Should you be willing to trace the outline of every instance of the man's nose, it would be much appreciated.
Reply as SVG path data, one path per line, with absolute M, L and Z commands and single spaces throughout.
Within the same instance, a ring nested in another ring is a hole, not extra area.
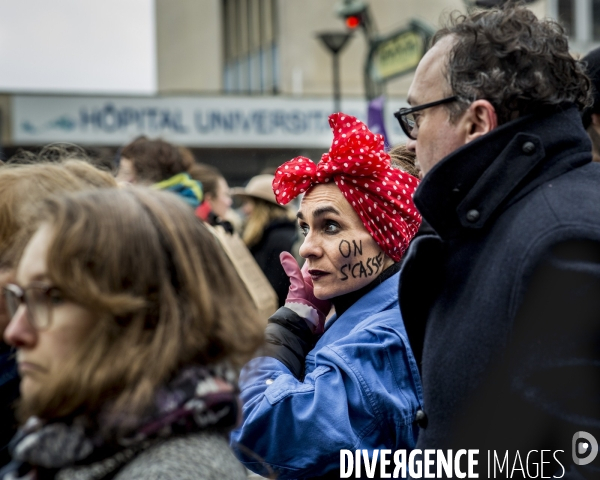
M 409 151 L 416 152 L 416 145 L 417 141 L 413 139 L 408 138 L 407 140 L 406 147 Z
M 28 313 L 26 307 L 22 303 L 19 307 L 10 321 L 4 332 L 4 341 L 10 345 L 18 348 L 23 347 L 29 347 L 34 346 L 37 339 L 37 333 L 27 318 Z

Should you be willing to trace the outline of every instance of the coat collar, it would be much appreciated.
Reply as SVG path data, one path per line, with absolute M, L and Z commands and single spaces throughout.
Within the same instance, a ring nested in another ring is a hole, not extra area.
M 462 233 L 482 229 L 498 214 L 520 198 L 541 184 L 565 172 L 591 161 L 591 143 L 583 127 L 578 110 L 574 105 L 563 108 L 552 107 L 546 108 L 535 114 L 522 117 L 501 126 L 484 136 L 462 147 L 443 159 L 425 176 L 414 195 L 414 201 L 420 212 L 442 238 L 453 237 Z

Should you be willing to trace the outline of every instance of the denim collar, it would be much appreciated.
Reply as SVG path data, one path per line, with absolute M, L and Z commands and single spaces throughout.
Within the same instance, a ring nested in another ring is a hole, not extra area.
M 345 294 L 332 299 L 337 317 L 341 316 L 349 308 L 357 301 L 369 292 L 389 278 L 400 271 L 400 262 L 391 265 L 369 284 L 356 291 Z
M 325 324 L 325 332 L 321 338 L 331 338 L 331 334 L 336 338 L 341 338 L 347 335 L 356 325 L 372 315 L 379 312 L 393 308 L 398 309 L 398 286 L 400 273 L 396 272 L 390 277 L 378 284 L 370 291 L 358 299 L 344 312 L 340 315 L 336 314 Z

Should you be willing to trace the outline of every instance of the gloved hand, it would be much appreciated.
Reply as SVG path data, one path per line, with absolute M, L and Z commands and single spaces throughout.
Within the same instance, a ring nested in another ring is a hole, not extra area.
M 288 252 L 282 252 L 280 255 L 280 262 L 285 272 L 290 279 L 290 286 L 286 300 L 285 307 L 289 308 L 307 321 L 313 333 L 322 333 L 326 317 L 330 311 L 332 305 L 330 301 L 317 299 L 314 295 L 312 278 L 308 273 L 308 267 L 306 263 L 302 270 L 301 270 L 295 258 Z

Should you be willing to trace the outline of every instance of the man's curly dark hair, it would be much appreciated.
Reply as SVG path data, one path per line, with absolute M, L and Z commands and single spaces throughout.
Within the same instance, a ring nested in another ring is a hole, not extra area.
M 478 99 L 486 99 L 495 107 L 499 125 L 515 118 L 535 112 L 541 107 L 552 105 L 576 104 L 581 110 L 590 104 L 590 81 L 584 72 L 584 66 L 569 54 L 568 40 L 563 28 L 556 22 L 549 20 L 540 20 L 529 10 L 519 5 L 510 5 L 505 8 L 477 11 L 468 15 L 459 14 L 451 15 L 446 26 L 436 32 L 432 40 L 432 44 L 449 35 L 453 36 L 456 40 L 450 52 L 446 69 L 446 75 L 453 93 L 460 100 L 448 105 L 452 122 L 473 102 Z

